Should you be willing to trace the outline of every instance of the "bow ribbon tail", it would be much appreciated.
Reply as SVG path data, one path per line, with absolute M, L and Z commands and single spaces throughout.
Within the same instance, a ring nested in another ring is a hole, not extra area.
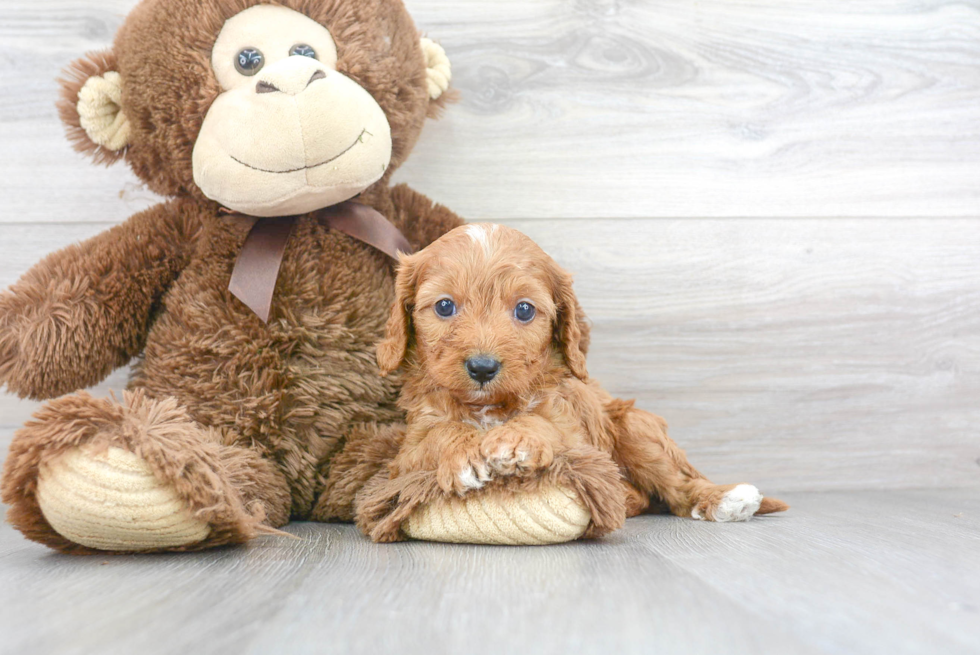
M 248 307 L 264 322 L 268 322 L 275 287 L 287 242 L 297 220 L 297 216 L 255 218 L 234 265 L 228 288 L 231 293 Z M 366 205 L 351 200 L 323 209 L 317 216 L 334 229 L 371 246 L 397 260 L 399 252 L 411 254 L 414 250 L 401 231 L 376 210 Z
M 231 293 L 248 307 L 264 322 L 268 322 L 272 301 L 280 267 L 288 240 L 296 221 L 296 216 L 265 218 L 256 220 L 249 232 L 235 262 L 228 288 Z

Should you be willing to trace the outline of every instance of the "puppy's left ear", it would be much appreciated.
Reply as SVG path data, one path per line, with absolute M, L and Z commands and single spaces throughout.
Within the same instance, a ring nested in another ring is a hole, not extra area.
M 411 316 L 415 299 L 419 253 L 411 256 L 400 255 L 398 272 L 395 283 L 395 298 L 386 326 L 385 338 L 378 344 L 376 354 L 382 376 L 386 376 L 398 368 L 405 359 L 411 335 Z
M 557 310 L 557 314 L 553 337 L 557 347 L 563 355 L 568 366 L 573 375 L 582 380 L 586 380 L 588 376 L 585 353 L 588 347 L 589 331 L 587 320 L 575 295 L 572 286 L 572 278 L 570 274 L 556 266 L 552 274 L 552 293 Z

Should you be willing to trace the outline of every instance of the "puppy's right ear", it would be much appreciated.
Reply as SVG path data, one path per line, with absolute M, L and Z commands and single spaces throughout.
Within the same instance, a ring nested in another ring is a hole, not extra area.
M 552 293 L 557 309 L 557 314 L 554 332 L 554 341 L 562 354 L 571 373 L 583 381 L 588 379 L 585 354 L 589 343 L 589 328 L 587 320 L 572 287 L 572 276 L 555 264 L 551 275 Z
M 421 253 L 409 256 L 400 255 L 398 271 L 395 283 L 395 298 L 386 326 L 385 338 L 378 344 L 376 354 L 382 376 L 386 376 L 398 368 L 406 357 L 411 336 L 411 316 L 414 306 L 418 273 L 418 259 Z
M 89 54 L 75 61 L 64 71 L 64 75 L 59 81 L 62 87 L 61 98 L 58 104 L 59 115 L 66 126 L 69 139 L 77 151 L 92 156 L 96 163 L 110 164 L 121 158 L 130 142 L 131 129 L 129 121 L 123 108 L 122 79 L 116 69 L 115 57 L 111 50 Z

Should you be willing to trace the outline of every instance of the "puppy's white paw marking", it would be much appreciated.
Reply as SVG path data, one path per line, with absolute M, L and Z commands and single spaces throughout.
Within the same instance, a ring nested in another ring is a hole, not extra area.
M 701 515 L 697 507 L 695 507 L 692 511 L 691 515 L 693 519 L 700 520 L 706 520 L 704 516 Z
M 747 484 L 740 484 L 725 494 L 714 511 L 714 521 L 719 522 L 745 521 L 750 519 L 759 508 L 763 497 L 755 486 Z
M 482 476 L 478 477 L 477 473 L 472 466 L 467 466 L 458 473 L 458 478 L 463 486 L 468 489 L 480 489 L 484 484 L 484 480 L 480 480 Z
M 516 459 L 518 463 L 526 462 L 530 455 L 528 451 L 523 449 L 516 452 Z

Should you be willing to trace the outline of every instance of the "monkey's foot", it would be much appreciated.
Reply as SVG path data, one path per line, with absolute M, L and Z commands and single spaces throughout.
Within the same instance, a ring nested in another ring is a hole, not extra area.
M 196 424 L 172 397 L 156 401 L 139 390 L 124 393 L 123 402 L 94 398 L 83 392 L 49 401 L 14 435 L 0 481 L 0 496 L 8 508 L 5 519 L 28 538 L 65 553 L 194 550 L 244 542 L 271 529 L 261 524 L 266 515 L 264 498 L 248 497 L 241 490 L 268 490 L 276 482 L 249 459 L 250 451 L 221 444 L 212 430 Z
M 210 524 L 193 516 L 189 504 L 177 494 L 174 488 L 158 479 L 144 460 L 132 453 L 113 446 L 100 453 L 79 446 L 39 465 L 37 500 L 44 517 L 54 530 L 70 541 L 98 550 L 121 551 L 142 551 L 185 546 L 203 541 L 210 532 Z

